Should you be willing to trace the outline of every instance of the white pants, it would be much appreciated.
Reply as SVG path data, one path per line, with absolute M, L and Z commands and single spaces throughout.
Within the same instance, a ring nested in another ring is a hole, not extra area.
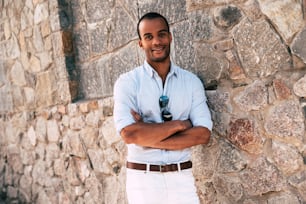
M 199 199 L 196 190 L 193 174 L 191 169 L 184 170 L 177 172 L 169 172 L 165 173 L 153 172 L 148 172 L 137 170 L 127 169 L 127 175 L 126 188 L 128 200 L 129 204 L 199 204 Z

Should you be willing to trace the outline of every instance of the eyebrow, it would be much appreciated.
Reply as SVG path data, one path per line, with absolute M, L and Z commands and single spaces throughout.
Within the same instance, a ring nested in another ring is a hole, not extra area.
M 166 29 L 161 29 L 163 30 L 158 31 L 158 33 L 167 32 L 168 33 L 170 32 Z M 142 35 L 144 36 L 151 35 L 151 33 L 146 33 L 144 34 Z

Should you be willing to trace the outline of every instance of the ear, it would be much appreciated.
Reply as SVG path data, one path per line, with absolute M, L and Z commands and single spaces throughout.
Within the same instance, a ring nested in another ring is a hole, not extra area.
M 139 47 L 143 48 L 141 47 L 143 47 L 142 42 L 141 40 L 138 41 Z

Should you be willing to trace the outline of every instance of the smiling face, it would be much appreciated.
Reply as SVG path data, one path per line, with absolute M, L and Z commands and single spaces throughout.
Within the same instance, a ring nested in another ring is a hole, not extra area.
M 139 41 L 139 45 L 145 52 L 148 63 L 152 65 L 152 64 L 157 63 L 166 62 L 170 60 L 170 45 L 172 40 L 172 36 L 170 32 L 169 33 L 168 28 L 165 22 L 162 18 L 155 18 L 153 19 L 145 19 L 140 22 L 139 27 L 139 34 L 141 39 Z

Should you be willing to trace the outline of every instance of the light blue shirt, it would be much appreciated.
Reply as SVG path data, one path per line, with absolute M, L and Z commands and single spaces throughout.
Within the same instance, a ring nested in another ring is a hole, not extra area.
M 154 69 L 145 61 L 143 65 L 136 68 L 120 76 L 116 82 L 114 88 L 114 118 L 116 129 L 118 133 L 125 127 L 135 123 L 130 111 L 132 109 L 138 112 L 142 117 L 144 122 L 153 123 L 159 123 L 163 122 L 161 116 L 161 110 L 159 104 L 159 100 L 160 96 L 165 95 L 169 97 L 168 109 L 172 115 L 174 120 L 190 120 L 194 126 L 202 126 L 212 130 L 212 126 L 211 115 L 206 102 L 207 101 L 203 85 L 199 78 L 194 74 L 171 63 L 171 67 L 163 87 L 162 80 Z M 134 144 L 127 144 L 128 150 L 127 160 L 131 162 L 158 164 L 165 164 L 183 162 L 191 159 L 191 149 L 187 148 L 183 150 L 173 151 L 144 147 Z

